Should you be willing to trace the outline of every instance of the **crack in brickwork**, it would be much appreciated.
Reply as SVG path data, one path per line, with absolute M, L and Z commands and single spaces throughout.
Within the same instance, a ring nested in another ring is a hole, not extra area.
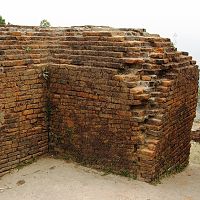
M 1 112 L 0 110 L 0 126 L 2 126 L 3 125 L 5 121 L 4 116 L 4 112 Z
M 51 151 L 64 155 L 71 156 L 78 161 L 94 167 L 124 174 L 130 174 L 138 179 L 149 182 L 171 169 L 187 165 L 190 151 L 190 133 L 197 103 L 198 75 L 198 66 L 186 52 L 180 52 L 176 50 L 170 40 L 166 38 L 162 38 L 158 35 L 148 33 L 143 29 L 116 29 L 108 27 L 95 27 L 89 26 L 65 28 L 51 28 L 47 29 L 36 27 L 0 27 L 0 65 L 2 69 L 0 73 L 0 103 L 0 108 L 5 113 L 3 126 L 0 127 L 0 174 L 4 174 L 21 162 L 38 156 L 48 152 L 48 144 Z

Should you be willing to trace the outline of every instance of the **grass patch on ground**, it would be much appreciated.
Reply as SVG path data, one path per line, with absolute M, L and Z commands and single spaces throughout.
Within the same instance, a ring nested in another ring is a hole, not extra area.
M 24 167 L 29 165 L 37 161 L 39 159 L 37 158 L 31 158 L 33 159 L 26 160 L 19 163 L 16 167 L 16 169 L 20 170 L 20 169 L 24 168 Z
M 167 170 L 162 174 L 150 182 L 150 184 L 155 185 L 155 186 L 162 183 L 161 180 L 165 178 L 172 176 L 170 175 L 175 175 L 183 171 L 184 171 L 184 170 L 188 165 L 189 164 L 184 164 L 182 165 L 178 165 L 173 168 L 170 168 Z

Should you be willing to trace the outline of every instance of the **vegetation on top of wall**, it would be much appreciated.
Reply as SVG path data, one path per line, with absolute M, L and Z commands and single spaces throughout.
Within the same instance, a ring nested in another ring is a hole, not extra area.
M 47 27 L 50 27 L 51 26 L 50 22 L 49 22 L 45 19 L 43 19 L 40 23 L 40 27 L 45 27 L 43 28 Z
M 5 25 L 6 24 L 5 20 L 1 15 L 0 17 L 0 25 Z

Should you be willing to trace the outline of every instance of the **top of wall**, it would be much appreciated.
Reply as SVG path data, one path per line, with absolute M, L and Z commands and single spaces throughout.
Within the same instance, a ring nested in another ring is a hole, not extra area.
M 117 69 L 125 69 L 125 70 L 133 68 L 158 71 L 162 69 L 177 68 L 181 65 L 184 60 L 186 66 L 191 64 L 195 66 L 196 62 L 185 52 L 178 52 L 169 38 L 163 38 L 156 34 L 148 34 L 145 29 L 119 28 L 114 28 L 106 26 L 93 26 L 89 25 L 83 26 L 61 27 L 52 27 L 46 28 L 35 26 L 24 26 L 10 25 L 8 26 L 0 26 L 0 43 L 1 55 L 3 56 L 0 61 L 1 67 L 8 67 L 22 65 L 40 64 L 40 60 L 33 61 L 32 56 L 37 54 L 38 58 L 40 53 L 46 53 L 43 57 L 42 62 L 58 64 L 66 64 L 83 66 L 102 67 Z M 17 56 L 13 57 L 10 54 L 18 54 Z M 25 53 L 28 57 L 23 57 Z M 15 60 L 19 61 L 21 62 L 13 62 Z
M 17 31 L 24 32 L 28 31 L 35 32 L 39 31 L 40 32 L 63 32 L 92 32 L 105 32 L 101 34 L 103 35 L 101 36 L 112 36 L 105 33 L 106 32 L 110 32 L 114 34 L 112 35 L 125 36 L 160 36 L 157 34 L 151 34 L 146 32 L 146 29 L 132 28 L 115 28 L 107 26 L 97 26 L 89 25 L 81 26 L 61 27 L 49 27 L 31 26 L 11 25 L 0 25 L 0 31 Z
M 106 31 L 116 30 L 127 31 L 146 32 L 146 29 L 140 28 L 116 28 L 107 26 L 103 26 L 87 25 L 79 26 L 63 27 L 46 27 L 34 26 L 18 25 L 0 25 L 0 28 L 9 28 L 24 29 L 47 30 L 76 30 L 78 31 L 83 30 L 87 30 L 102 31 Z

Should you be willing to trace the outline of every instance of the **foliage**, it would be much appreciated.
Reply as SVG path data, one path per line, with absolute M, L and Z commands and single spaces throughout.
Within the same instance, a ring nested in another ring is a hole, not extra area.
M 45 19 L 43 19 L 40 23 L 40 27 L 50 27 L 51 26 L 50 22 L 49 22 Z
M 5 18 L 4 20 L 2 16 L 0 16 L 0 25 L 5 25 L 6 23 L 5 22 Z
M 27 52 L 27 53 L 31 51 L 33 49 L 31 47 L 25 46 L 27 47 L 23 47 L 21 48 Z
M 168 177 L 172 175 L 174 175 L 181 172 L 187 167 L 187 163 L 185 164 L 180 164 L 167 170 L 162 174 L 150 182 L 150 184 L 155 185 L 163 183 L 161 181 L 161 179 Z
M 33 157 L 35 158 L 32 158 L 28 160 L 26 160 L 20 163 L 16 166 L 16 169 L 20 170 L 21 169 L 28 165 L 29 165 L 37 161 L 37 158 Z

